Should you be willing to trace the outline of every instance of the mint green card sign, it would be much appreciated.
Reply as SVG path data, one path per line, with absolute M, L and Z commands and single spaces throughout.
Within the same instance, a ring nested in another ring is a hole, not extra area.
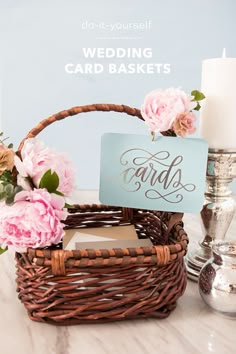
M 100 197 L 100 203 L 116 206 L 120 206 L 154 210 L 159 210 L 177 212 L 198 212 L 202 209 L 204 197 L 208 144 L 202 139 L 193 139 L 157 136 L 154 142 L 149 135 L 138 135 L 109 133 L 102 136 L 101 147 Z

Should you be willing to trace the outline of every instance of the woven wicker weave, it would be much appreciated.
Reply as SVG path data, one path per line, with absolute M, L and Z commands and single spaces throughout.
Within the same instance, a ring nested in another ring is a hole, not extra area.
M 188 238 L 183 228 L 182 214 L 114 207 L 92 204 L 94 205 L 75 205 L 70 211 L 65 228 L 106 227 L 134 224 L 139 238 L 150 238 L 154 247 L 102 250 L 87 250 L 65 251 L 61 249 L 61 244 L 46 249 L 28 249 L 27 253 L 16 253 L 17 281 L 17 291 L 32 320 L 59 325 L 67 325 L 83 323 L 93 323 L 127 319 L 148 317 L 165 318 L 175 308 L 177 299 L 183 294 L 186 286 L 186 274 L 183 259 L 187 249 Z M 114 111 L 142 118 L 139 110 L 128 106 L 108 104 L 98 104 L 78 107 L 58 113 L 44 120 L 28 133 L 26 138 L 34 137 L 46 127 L 54 122 L 79 113 L 94 111 Z M 18 150 L 20 151 L 22 147 L 23 141 Z

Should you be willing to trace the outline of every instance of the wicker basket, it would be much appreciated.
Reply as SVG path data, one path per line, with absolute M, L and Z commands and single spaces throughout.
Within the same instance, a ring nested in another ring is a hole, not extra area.
M 182 218 L 183 214 L 107 206 L 95 204 L 91 205 L 76 205 L 71 209 L 65 228 L 104 227 L 134 224 L 139 238 L 150 238 L 154 247 L 147 247 L 123 249 L 94 249 L 70 251 L 64 251 L 61 244 L 46 249 L 28 249 L 27 253 L 16 253 L 17 281 L 17 290 L 31 320 L 59 325 L 69 325 L 83 323 L 94 323 L 128 319 L 152 317 L 161 318 L 166 318 L 176 306 L 176 301 L 184 292 L 186 285 L 186 273 L 183 258 L 187 250 L 188 238 L 183 228 Z M 97 111 L 115 111 L 142 118 L 139 110 L 128 106 L 108 104 L 97 104 L 77 107 L 56 114 L 44 120 L 28 133 L 26 138 L 34 137 L 47 126 L 58 120 L 84 112 Z M 22 141 L 19 151 L 22 147 Z

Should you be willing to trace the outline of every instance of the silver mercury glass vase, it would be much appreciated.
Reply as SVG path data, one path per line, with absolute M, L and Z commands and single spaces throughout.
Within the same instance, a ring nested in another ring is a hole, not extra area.
M 215 243 L 212 248 L 213 254 L 212 258 L 204 265 L 200 273 L 199 280 L 199 288 L 200 294 L 203 300 L 209 307 L 215 311 L 217 311 L 226 316 L 236 319 L 236 241 L 221 241 Z
M 212 256 L 212 245 L 217 240 L 224 240 L 228 229 L 234 215 L 235 209 L 235 201 L 232 196 L 232 192 L 229 185 L 236 176 L 236 150 L 227 150 L 209 149 L 208 156 L 206 179 L 207 185 L 207 189 L 205 193 L 205 200 L 203 208 L 201 212 L 201 222 L 204 235 L 203 239 L 199 243 L 199 247 L 196 249 L 189 252 L 186 257 L 186 265 L 189 279 L 197 281 L 201 270 L 204 265 Z

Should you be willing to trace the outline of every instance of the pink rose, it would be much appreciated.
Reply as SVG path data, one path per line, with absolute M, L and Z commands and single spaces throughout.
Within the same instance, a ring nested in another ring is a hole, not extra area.
M 55 194 L 50 194 L 44 189 L 36 189 L 32 191 L 24 191 L 20 192 L 16 195 L 14 205 L 9 206 L 4 203 L 1 203 L 0 210 L 1 215 L 0 222 L 0 243 L 2 247 L 11 246 L 17 251 L 22 252 L 26 251 L 27 247 L 33 247 L 33 248 L 49 246 L 52 244 L 56 244 L 60 241 L 64 234 L 63 225 L 59 220 L 63 220 L 67 217 L 67 213 L 64 207 L 64 198 Z
M 4 145 L 5 144 L 0 143 L 0 175 L 5 171 L 7 170 L 11 172 L 14 166 L 14 154 L 13 150 Z
M 172 129 L 173 129 L 177 136 L 185 137 L 188 134 L 192 134 L 196 131 L 196 127 L 194 125 L 196 118 L 196 116 L 191 112 L 184 112 L 186 113 L 181 113 L 178 115 L 173 123 Z
M 64 154 L 55 152 L 54 150 L 47 147 L 40 141 L 35 138 L 31 138 L 26 140 L 22 149 L 21 154 L 21 161 L 16 155 L 15 160 L 15 164 L 17 169 L 19 173 L 18 184 L 22 186 L 24 189 L 28 189 L 22 179 L 22 177 L 31 177 L 35 186 L 38 187 L 41 179 L 45 172 L 50 169 L 54 172 L 56 172 L 59 178 L 59 185 L 58 190 L 66 196 L 72 193 L 75 188 L 75 171 L 71 163 Z
M 141 113 L 146 123 L 152 132 L 161 132 L 166 131 L 171 128 L 174 121 L 178 114 L 191 110 L 196 107 L 197 103 L 192 101 L 192 96 L 188 95 L 183 91 L 179 89 L 170 88 L 163 90 L 159 89 L 151 92 L 145 98 L 144 103 L 141 108 Z

